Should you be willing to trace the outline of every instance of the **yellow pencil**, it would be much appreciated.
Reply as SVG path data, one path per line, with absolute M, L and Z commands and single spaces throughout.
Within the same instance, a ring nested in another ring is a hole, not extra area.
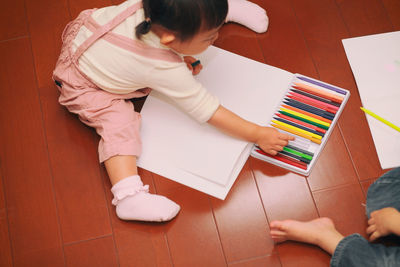
M 316 139 L 322 139 L 322 136 L 315 134 L 305 130 L 299 128 L 288 124 L 277 120 L 272 120 L 273 123 L 281 125 L 294 130 L 305 134 Z
M 400 127 L 397 126 L 383 118 L 374 113 L 369 110 L 362 107 L 360 107 L 360 109 L 369 115 L 373 117 L 383 123 L 396 130 L 400 132 Z
M 307 134 L 305 134 L 295 130 L 289 128 L 278 124 L 271 124 L 272 126 L 285 131 L 299 136 L 307 139 L 310 140 L 315 143 L 320 144 L 321 144 L 321 140 L 314 138 Z

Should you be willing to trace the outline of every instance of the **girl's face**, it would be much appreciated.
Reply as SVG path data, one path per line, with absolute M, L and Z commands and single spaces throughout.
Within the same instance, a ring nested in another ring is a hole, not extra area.
M 184 41 L 180 41 L 177 37 L 166 46 L 172 49 L 179 53 L 187 55 L 195 55 L 200 53 L 206 50 L 209 46 L 213 44 L 218 37 L 218 32 L 220 27 L 210 30 L 202 31 L 197 34 L 192 38 Z

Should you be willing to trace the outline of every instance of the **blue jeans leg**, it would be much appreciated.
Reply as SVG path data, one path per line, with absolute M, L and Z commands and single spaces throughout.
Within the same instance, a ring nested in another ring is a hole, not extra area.
M 373 244 L 369 242 L 359 234 L 353 234 L 342 239 L 336 248 L 331 260 L 331 267 L 373 267 L 377 266 L 381 267 L 396 267 L 400 266 L 400 247 L 387 247 L 381 244 Z M 369 219 L 371 212 L 387 207 L 393 207 L 400 211 L 400 168 L 396 168 L 384 174 L 370 186 L 367 196 L 367 207 L 366 212 Z
M 366 210 L 367 216 L 369 219 L 371 212 L 388 207 L 393 207 L 400 211 L 400 168 L 396 168 L 388 172 L 383 175 L 370 186 L 367 195 L 367 206 Z

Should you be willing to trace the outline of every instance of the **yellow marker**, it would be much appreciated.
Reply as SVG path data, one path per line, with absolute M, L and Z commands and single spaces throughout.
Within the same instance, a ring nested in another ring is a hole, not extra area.
M 274 127 L 288 132 L 299 136 L 307 139 L 310 140 L 315 143 L 320 144 L 321 144 L 321 140 L 317 139 L 314 138 L 309 135 L 299 132 L 284 126 L 276 124 L 270 124 Z
M 281 107 L 280 110 L 284 111 L 293 115 L 295 115 L 302 118 L 306 119 L 325 126 L 330 127 L 331 124 L 320 120 L 304 114 L 294 111 L 291 110 L 283 107 Z
M 322 137 L 321 136 L 310 132 L 294 126 L 288 124 L 277 120 L 272 120 L 272 122 L 283 126 L 288 128 L 302 133 L 310 136 L 311 137 L 318 139 L 322 139 Z
M 362 107 L 360 107 L 361 110 L 378 120 L 383 123 L 396 130 L 400 132 L 400 127 L 397 126 L 383 118 L 377 115 L 369 110 Z

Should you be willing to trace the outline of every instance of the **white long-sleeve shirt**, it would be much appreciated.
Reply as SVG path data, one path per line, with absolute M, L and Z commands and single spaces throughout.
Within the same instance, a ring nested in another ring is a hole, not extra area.
M 104 39 L 99 39 L 83 53 L 79 60 L 79 66 L 82 72 L 90 78 L 97 86 L 106 91 L 119 94 L 124 94 L 148 87 L 166 96 L 181 109 L 200 122 L 207 122 L 215 112 L 219 105 L 219 100 L 208 92 L 194 77 L 184 62 L 176 62 L 176 60 L 165 60 L 152 56 L 151 52 L 146 55 L 134 52 L 116 45 Z M 148 34 L 143 35 L 140 41 L 135 37 L 135 27 L 144 20 L 144 12 L 142 8 L 132 15 L 111 31 L 116 34 L 120 35 L 128 42 L 140 42 L 142 46 L 152 49 L 162 49 L 164 53 L 170 49 L 161 44 L 158 36 L 150 31 Z M 128 0 L 119 5 L 102 8 L 95 11 L 91 16 L 97 24 L 104 25 L 128 7 L 140 1 L 138 0 Z M 73 42 L 73 51 L 88 38 L 92 33 L 86 26 L 82 26 Z

